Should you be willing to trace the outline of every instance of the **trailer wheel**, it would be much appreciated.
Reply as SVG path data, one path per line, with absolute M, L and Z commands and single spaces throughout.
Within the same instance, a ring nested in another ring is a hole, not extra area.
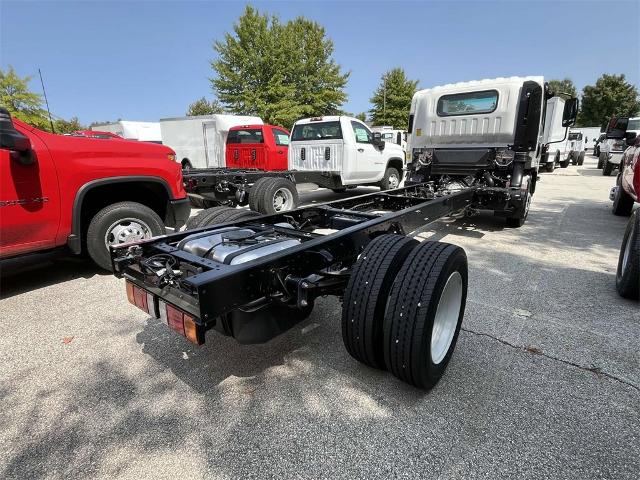
M 382 191 L 399 188 L 401 182 L 401 178 L 400 174 L 396 168 L 392 167 L 388 167 L 385 172 L 383 178 L 380 183 L 380 188 Z
M 441 242 L 424 242 L 413 250 L 405 261 L 392 287 L 384 320 L 384 351 L 386 368 L 400 379 L 422 389 L 432 388 L 441 378 L 454 351 L 465 310 L 468 280 L 468 271 L 466 254 L 462 248 Z
M 640 210 L 636 210 L 629 220 L 623 238 L 616 275 L 616 288 L 620 296 L 630 299 L 640 299 Z
M 259 179 L 254 183 L 249 191 L 249 208 L 254 211 L 260 212 L 260 200 L 263 190 L 267 184 L 270 178 L 267 177 Z
M 351 356 L 362 363 L 375 368 L 384 369 L 383 332 L 384 315 L 390 290 L 397 273 L 410 252 L 418 243 L 415 239 L 399 235 L 386 234 L 378 237 L 368 244 L 355 264 L 345 291 L 342 312 L 342 334 L 344 345 Z
M 584 164 L 585 152 L 586 151 L 582 151 L 579 155 L 578 157 L 578 161 L 577 162 L 578 166 L 582 166 Z
M 297 208 L 299 201 L 298 193 L 295 184 L 287 178 L 272 177 L 267 179 L 264 186 L 260 191 L 258 202 L 258 212 L 265 214 L 273 214 L 291 210 Z
M 631 196 L 627 194 L 621 184 L 621 179 L 619 174 L 617 181 L 617 186 L 613 202 L 612 213 L 618 216 L 629 216 L 633 209 L 634 200 Z
M 161 218 L 150 208 L 140 203 L 124 201 L 116 203 L 103 208 L 92 218 L 87 231 L 86 239 L 88 252 L 93 261 L 99 266 L 106 270 L 111 270 L 111 261 L 108 247 L 145 239 L 164 234 L 165 228 Z

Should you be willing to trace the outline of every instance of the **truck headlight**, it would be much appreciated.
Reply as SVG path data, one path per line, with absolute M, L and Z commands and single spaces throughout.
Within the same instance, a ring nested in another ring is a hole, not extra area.
M 426 166 L 431 164 L 433 157 L 433 149 L 429 149 L 424 147 L 420 148 L 414 148 L 412 153 L 413 161 L 417 161 L 420 164 Z
M 513 162 L 514 156 L 514 152 L 511 150 L 501 148 L 496 150 L 495 157 L 495 161 L 497 165 L 502 166 L 506 166 Z

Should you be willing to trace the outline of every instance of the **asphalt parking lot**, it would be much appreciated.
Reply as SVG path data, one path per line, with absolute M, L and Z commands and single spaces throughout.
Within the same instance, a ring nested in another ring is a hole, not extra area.
M 595 158 L 587 154 L 585 165 L 542 175 L 527 224 L 519 229 L 506 229 L 501 219 L 485 216 L 441 222 L 419 235 L 464 246 L 470 262 L 469 296 L 463 329 L 453 358 L 441 382 L 430 392 L 417 391 L 388 374 L 356 364 L 342 347 L 339 302 L 335 298 L 321 299 L 309 320 L 266 345 L 243 346 L 210 331 L 205 346 L 198 348 L 127 303 L 123 281 L 101 272 L 82 259 L 50 254 L 2 262 L 0 313 L 0 478 L 152 477 L 157 478 L 435 478 L 636 479 L 640 470 L 640 304 L 622 299 L 615 292 L 615 270 L 626 219 L 611 215 L 608 193 L 616 177 L 603 177 L 595 167 Z M 302 201 L 325 201 L 341 196 L 325 190 L 304 190 Z

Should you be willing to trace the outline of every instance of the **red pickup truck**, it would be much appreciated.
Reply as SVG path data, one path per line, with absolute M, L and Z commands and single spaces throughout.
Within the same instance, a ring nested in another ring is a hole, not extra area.
M 288 170 L 288 156 L 289 132 L 281 127 L 270 125 L 244 125 L 230 128 L 226 143 L 226 164 L 227 168 L 248 169 L 256 169 L 268 171 Z
M 174 151 L 165 146 L 119 139 L 56 135 L 39 130 L 11 117 L 6 109 L 0 107 L 0 259 L 66 246 L 75 254 L 86 252 L 102 268 L 111 269 L 109 246 L 165 234 L 165 226 L 180 228 L 189 216 L 190 206 L 183 185 L 180 165 L 176 163 Z

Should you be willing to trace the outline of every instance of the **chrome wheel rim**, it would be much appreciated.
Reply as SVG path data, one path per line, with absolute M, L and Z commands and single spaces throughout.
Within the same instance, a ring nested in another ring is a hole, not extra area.
M 389 188 L 392 189 L 398 188 L 400 181 L 398 175 L 394 173 L 389 176 L 388 181 Z
M 623 274 L 627 269 L 629 261 L 631 254 L 631 248 L 633 241 L 633 237 L 634 233 L 635 225 L 632 225 L 631 230 L 627 239 L 626 244 L 624 250 L 622 262 L 622 266 L 621 270 Z
M 111 246 L 124 244 L 150 238 L 152 237 L 151 228 L 144 222 L 139 219 L 133 218 L 125 218 L 114 222 L 107 230 L 105 236 L 105 244 L 107 247 Z
M 287 211 L 293 209 L 293 196 L 292 192 L 285 188 L 280 188 L 274 193 L 273 198 L 273 207 L 276 212 Z
M 461 275 L 458 271 L 454 271 L 448 278 L 439 300 L 434 320 L 431 337 L 431 359 L 434 365 L 438 365 L 445 357 L 451 345 L 457 325 L 462 302 L 463 284 Z

